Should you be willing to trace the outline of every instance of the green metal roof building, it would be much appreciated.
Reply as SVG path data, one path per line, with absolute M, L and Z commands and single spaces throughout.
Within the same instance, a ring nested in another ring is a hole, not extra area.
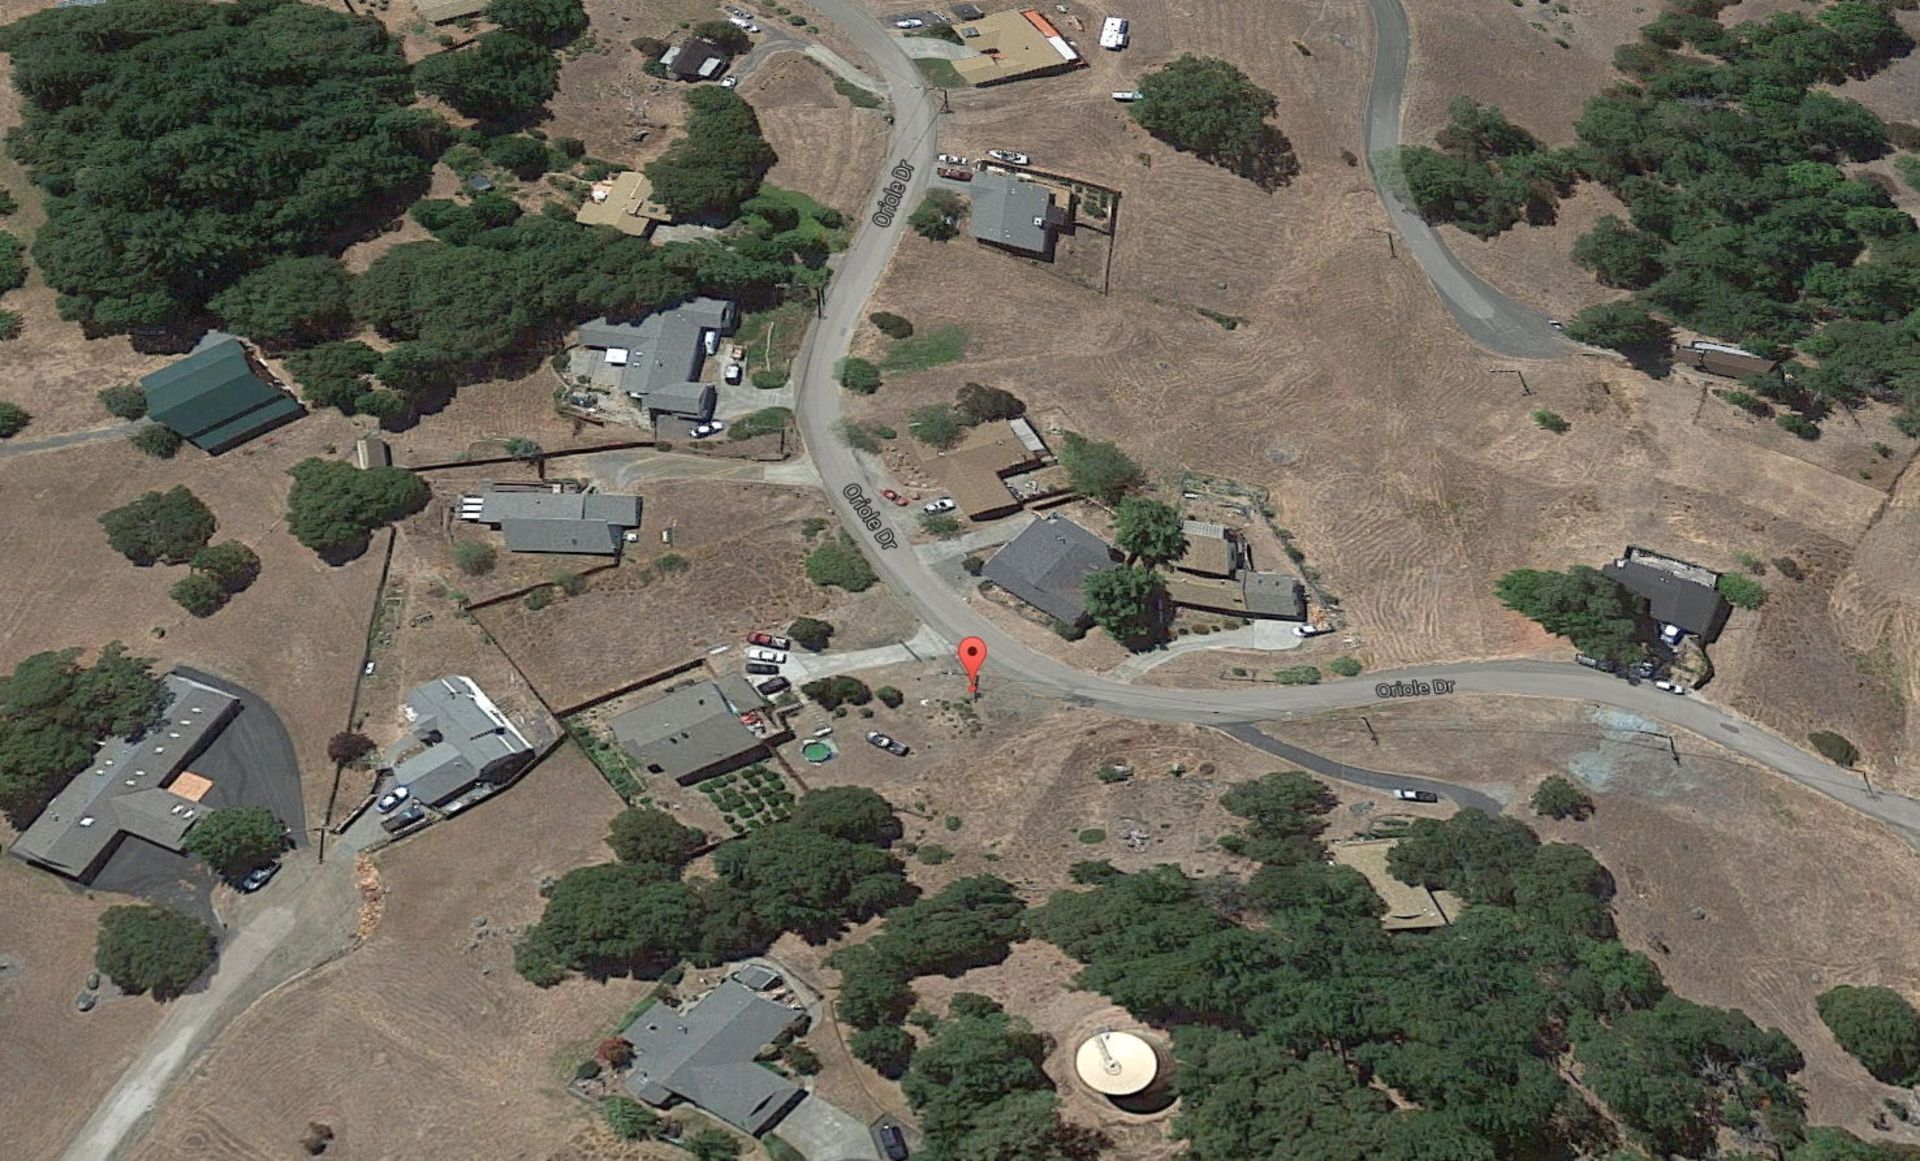
M 190 355 L 142 379 L 150 417 L 209 454 L 223 452 L 305 413 L 299 402 L 262 378 L 246 348 L 234 335 L 209 334 Z

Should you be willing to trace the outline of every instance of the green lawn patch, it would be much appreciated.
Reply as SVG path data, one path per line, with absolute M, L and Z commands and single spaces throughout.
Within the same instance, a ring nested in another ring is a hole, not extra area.
M 883 103 L 881 97 L 836 75 L 832 82 L 834 90 L 856 108 L 879 108 Z
M 798 215 L 800 222 L 795 230 L 809 238 L 817 237 L 825 240 L 830 249 L 836 251 L 844 249 L 848 242 L 850 231 L 843 215 L 801 192 L 763 183 L 756 196 L 790 208 Z M 763 229 L 767 223 L 757 215 L 748 214 L 743 220 L 756 231 Z
M 960 359 L 965 353 L 968 337 L 964 328 L 954 324 L 947 324 L 916 334 L 909 338 L 895 342 L 882 361 L 881 366 L 882 371 L 922 371 Z
M 744 313 L 736 333 L 728 341 L 744 348 L 746 352 L 745 368 L 748 375 L 766 370 L 787 374 L 814 313 L 813 304 L 807 301 L 793 300 L 763 310 Z
M 950 61 L 936 58 L 918 58 L 914 63 L 930 85 L 942 88 L 964 88 L 969 86 Z

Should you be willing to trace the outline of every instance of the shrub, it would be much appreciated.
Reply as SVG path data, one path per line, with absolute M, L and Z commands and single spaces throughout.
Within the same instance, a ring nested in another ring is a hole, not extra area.
M 11 438 L 25 428 L 32 417 L 24 408 L 10 402 L 0 401 L 0 439 Z
M 1834 732 L 1823 730 L 1808 734 L 1808 740 L 1818 753 L 1837 765 L 1850 768 L 1859 758 L 1857 747 L 1847 738 Z
M 214 960 L 215 935 L 203 922 L 164 907 L 146 905 L 114 906 L 100 916 L 94 966 L 122 989 L 134 993 L 151 992 L 156 999 L 166 1000 L 178 995 L 200 977 Z
M 948 240 L 958 235 L 958 224 L 963 208 L 960 198 L 950 190 L 929 190 L 921 203 L 908 217 L 908 225 L 921 236 L 936 241 Z
M 1744 609 L 1756 609 L 1764 605 L 1767 595 L 1764 586 L 1752 578 L 1741 574 L 1727 573 L 1719 577 L 1718 590 L 1731 604 Z
M 629 1097 L 616 1095 L 602 1101 L 602 1115 L 610 1131 L 622 1140 L 637 1141 L 655 1137 L 662 1121 L 658 1114 L 640 1102 Z
M 909 416 L 909 429 L 917 440 L 942 450 L 949 450 L 959 443 L 966 433 L 967 427 L 954 408 L 946 404 L 935 404 L 915 409 Z
M 1076 641 L 1083 639 L 1088 631 L 1088 627 L 1085 623 L 1069 622 L 1058 619 L 1052 619 L 1049 624 L 1049 628 L 1058 636 L 1065 640 Z
M 978 577 L 983 573 L 985 560 L 977 555 L 970 554 L 963 559 L 962 564 L 963 571 L 968 575 Z
M 176 454 L 184 442 L 181 436 L 170 429 L 157 424 L 148 424 L 135 431 L 129 438 L 130 444 L 137 450 L 153 458 L 170 459 Z
M 147 415 L 147 402 L 143 389 L 134 384 L 121 384 L 104 389 L 98 393 L 98 398 L 104 408 L 115 417 L 127 420 L 139 420 Z
M 916 858 L 925 865 L 940 865 L 950 861 L 953 857 L 953 853 L 947 848 L 941 845 L 928 843 L 920 846 L 916 853 Z
M 1077 836 L 1079 842 L 1090 845 L 1104 842 L 1108 836 L 1105 830 L 1100 828 L 1088 828 L 1080 830 Z
M 1799 438 L 1810 441 L 1818 438 L 1820 433 L 1818 425 L 1797 413 L 1783 412 L 1775 417 L 1775 421 L 1778 426 Z
M 764 369 L 753 372 L 751 376 L 751 382 L 755 388 L 766 390 L 777 389 L 785 386 L 789 380 L 789 374 L 786 370 L 774 369 Z
M 954 406 L 964 423 L 977 425 L 994 420 L 1009 420 L 1023 416 L 1026 410 L 1024 402 L 1010 391 L 968 381 L 956 394 Z
M 1556 434 L 1564 433 L 1570 429 L 1570 423 L 1557 413 L 1546 409 L 1539 409 L 1531 412 L 1531 417 L 1538 426 Z
M 538 611 L 550 606 L 554 600 L 554 590 L 548 586 L 542 586 L 527 593 L 523 598 L 523 606 L 531 611 Z
M 846 704 L 861 706 L 867 704 L 872 698 L 872 691 L 859 679 L 843 675 L 809 681 L 801 687 L 801 692 L 818 703 L 823 709 L 832 710 Z
M 24 328 L 24 320 L 18 312 L 8 309 L 0 309 L 0 341 L 11 341 L 20 337 Z
M 471 576 L 483 575 L 491 572 L 497 565 L 497 551 L 491 544 L 475 539 L 462 539 L 453 544 L 452 553 L 455 564 L 462 573 Z
M 837 370 L 837 378 L 845 389 L 861 394 L 874 394 L 882 384 L 878 367 L 869 360 L 856 357 L 848 357 L 842 360 Z
M 1877 1079 L 1886 1084 L 1909 1085 L 1920 1079 L 1920 1017 L 1905 998 L 1887 988 L 1840 985 L 1817 996 L 1816 1007 L 1820 1017 L 1843 1047 Z
M 872 586 L 877 579 L 869 564 L 844 533 L 840 538 L 823 542 L 805 557 L 805 570 L 810 581 L 820 587 L 839 587 L 850 592 L 861 592 Z
M 225 602 L 225 595 L 216 581 L 203 573 L 193 573 L 171 585 L 169 593 L 173 600 L 191 615 L 200 618 L 208 617 L 221 608 Z
M 165 493 L 152 491 L 125 505 L 102 514 L 98 521 L 106 532 L 111 546 L 136 565 L 149 566 L 156 563 L 183 564 L 207 544 L 216 527 L 212 511 L 185 486 L 176 486 Z
M 922 513 L 919 519 L 920 527 L 927 533 L 941 539 L 947 539 L 959 535 L 963 529 L 959 519 L 950 513 Z
M 1298 665 L 1275 671 L 1275 679 L 1278 683 L 1286 685 L 1307 685 L 1318 684 L 1323 676 L 1317 667 L 1310 665 Z
M 848 1042 L 852 1054 L 888 1079 L 896 1079 L 905 1073 L 915 1051 L 915 1039 L 902 1028 L 891 1025 L 881 1025 L 863 1030 L 855 1034 Z
M 869 315 L 869 320 L 878 329 L 891 338 L 898 340 L 910 337 L 914 332 L 914 327 L 911 321 L 900 315 L 888 312 L 874 312 Z
M 793 416 L 791 409 L 783 407 L 769 407 L 760 409 L 734 420 L 728 429 L 729 439 L 738 441 L 768 434 L 777 434 L 784 431 Z
M 819 651 L 826 648 L 834 632 L 834 627 L 831 623 L 811 617 L 798 617 L 788 628 L 786 634 L 797 646 L 813 651 Z
M 1789 557 L 1781 557 L 1772 559 L 1772 566 L 1783 575 L 1794 581 L 1804 580 L 1804 573 L 1796 561 Z
M 195 554 L 190 563 L 196 573 L 204 574 L 217 583 L 223 594 L 229 595 L 245 590 L 257 579 L 260 567 L 259 557 L 253 550 L 241 542 L 231 540 L 205 547 Z
M 1358 676 L 1363 670 L 1362 664 L 1352 657 L 1343 656 L 1329 662 L 1327 668 L 1340 677 L 1351 677 Z
M 889 708 L 898 708 L 904 703 L 904 694 L 897 688 L 890 686 L 883 686 L 874 690 L 874 697 Z
M 1531 798 L 1531 808 L 1539 815 L 1556 819 L 1572 818 L 1582 820 L 1592 815 L 1593 801 L 1583 790 L 1569 779 L 1556 774 L 1544 779 Z
M 340 731 L 330 739 L 327 748 L 328 759 L 338 765 L 344 765 L 354 762 L 375 750 L 375 743 L 365 735 L 350 731 Z

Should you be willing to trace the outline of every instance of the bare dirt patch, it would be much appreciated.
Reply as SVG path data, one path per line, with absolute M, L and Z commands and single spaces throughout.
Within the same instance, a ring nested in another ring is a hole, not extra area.
M 618 1014 L 650 986 L 620 979 L 603 985 L 579 979 L 543 992 L 522 981 L 510 967 L 513 933 L 539 916 L 538 880 L 605 858 L 604 829 L 621 804 L 582 757 L 568 748 L 526 776 L 512 791 L 448 824 L 407 839 L 378 858 L 386 893 L 381 925 L 361 948 L 269 995 L 237 1020 L 170 1101 L 134 1156 L 143 1161 L 245 1159 L 290 1154 L 310 1120 L 328 1123 L 338 1136 L 329 1156 L 540 1156 L 585 1126 L 593 1112 L 563 1092 L 572 1069 Z
M 8 1152 L 26 1161 L 55 1157 L 141 1048 L 166 1009 L 145 996 L 105 998 L 90 1012 L 77 1012 L 73 999 L 83 988 L 92 963 L 98 915 L 124 899 L 83 895 L 51 876 L 9 858 L 0 860 L 0 912 L 16 920 L 0 926 L 0 953 L 14 965 L 0 978 L 0 1021 L 8 1029 L 10 1046 L 0 1057 L 0 1114 L 8 1126 Z
M 310 416 L 217 458 L 186 448 L 171 461 L 150 460 L 119 440 L 0 462 L 0 492 L 8 497 L 9 518 L 0 525 L 0 572 L 13 596 L 0 622 L 0 669 L 38 651 L 123 641 L 137 654 L 157 658 L 161 669 L 184 663 L 235 680 L 262 696 L 284 720 L 303 765 L 308 814 L 317 818 L 323 809 L 331 773 L 324 761 L 325 742 L 345 721 L 380 563 L 375 551 L 340 568 L 329 567 L 284 532 L 287 468 L 307 455 L 331 455 L 352 443 L 352 425 L 331 413 Z M 110 548 L 94 516 L 153 489 L 164 490 L 184 483 L 213 510 L 219 523 L 214 540 L 238 539 L 258 552 L 263 564 L 258 582 L 208 619 L 194 619 L 173 603 L 166 590 L 189 571 L 184 566 L 136 568 Z

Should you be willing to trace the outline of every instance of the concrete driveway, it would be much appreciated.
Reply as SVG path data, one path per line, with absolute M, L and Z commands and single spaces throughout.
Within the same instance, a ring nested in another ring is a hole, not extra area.
M 801 1152 L 810 1161 L 882 1161 L 879 1151 L 865 1123 L 816 1095 L 808 1095 L 776 1126 L 773 1133 Z

